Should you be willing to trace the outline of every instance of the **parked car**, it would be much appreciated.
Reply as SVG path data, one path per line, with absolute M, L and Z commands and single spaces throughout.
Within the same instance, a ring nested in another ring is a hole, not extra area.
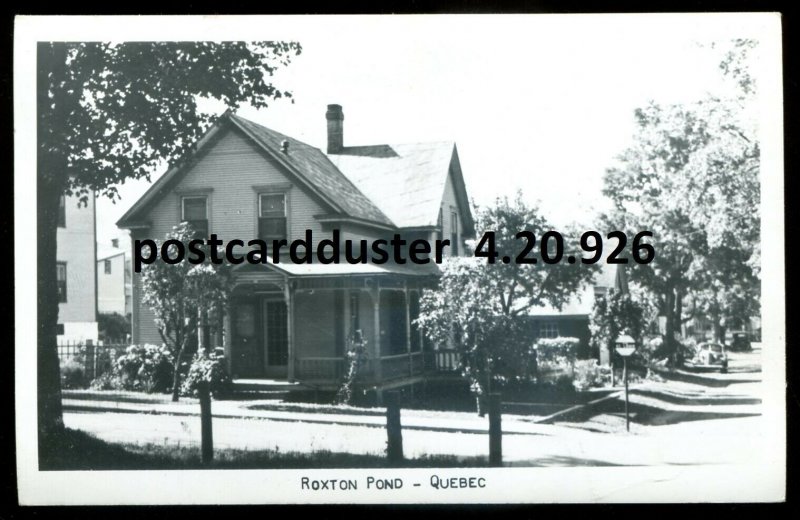
M 693 361 L 695 366 L 709 367 L 714 367 L 719 366 L 721 373 L 727 373 L 728 360 L 724 345 L 713 342 L 705 342 L 698 344 L 695 358 Z
M 752 350 L 752 347 L 749 335 L 746 331 L 737 331 L 731 333 L 732 336 L 729 348 L 733 351 L 748 351 Z

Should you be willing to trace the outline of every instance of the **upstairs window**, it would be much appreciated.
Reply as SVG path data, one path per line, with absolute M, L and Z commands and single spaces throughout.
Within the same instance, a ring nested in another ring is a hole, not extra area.
M 258 238 L 265 241 L 269 244 L 274 240 L 278 240 L 287 239 L 286 196 L 282 193 L 276 194 L 261 194 L 259 197 L 259 207 Z
M 207 197 L 203 196 L 182 197 L 182 221 L 191 224 L 196 231 L 196 237 L 201 238 L 207 238 L 209 234 L 208 218 Z
M 67 267 L 65 262 L 57 262 L 57 283 L 58 303 L 67 303 Z
M 459 251 L 458 230 L 458 217 L 457 213 L 455 209 L 451 208 L 450 231 L 450 238 L 453 256 L 457 256 L 461 253 Z
M 65 195 L 62 194 L 59 199 L 58 215 L 57 216 L 58 221 L 57 226 L 61 228 L 66 228 L 66 212 L 65 208 L 66 206 Z
M 107 274 L 111 274 L 112 272 L 111 260 L 105 260 L 104 263 L 104 273 Z

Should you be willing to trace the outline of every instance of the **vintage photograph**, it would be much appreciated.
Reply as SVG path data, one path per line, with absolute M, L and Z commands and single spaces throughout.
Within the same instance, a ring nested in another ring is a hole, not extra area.
M 675 501 L 781 501 L 785 490 L 784 371 L 783 248 L 780 16 L 754 13 L 740 15 L 144 17 L 17 18 L 15 85 L 17 242 L 30 231 L 37 248 L 17 255 L 17 317 L 30 311 L 37 319 L 17 332 L 17 437 L 21 501 L 29 503 L 81 503 Z M 172 494 L 156 488 L 177 470 L 204 484 Z M 138 482 L 129 489 L 65 491 L 83 481 Z M 233 470 L 259 470 L 274 486 L 248 492 L 255 483 Z M 554 493 L 556 482 L 584 483 Z M 67 485 L 48 495 L 45 482 Z

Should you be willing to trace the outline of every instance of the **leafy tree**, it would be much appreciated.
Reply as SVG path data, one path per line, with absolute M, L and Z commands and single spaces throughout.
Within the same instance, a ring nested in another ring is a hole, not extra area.
M 214 99 L 233 110 L 245 102 L 257 108 L 266 107 L 270 101 L 291 95 L 271 85 L 271 75 L 302 50 L 295 42 L 144 42 L 138 43 L 70 42 L 47 42 L 39 44 L 37 51 L 37 184 L 38 282 L 38 419 L 41 447 L 49 432 L 59 432 L 63 427 L 56 338 L 58 307 L 56 281 L 56 238 L 59 197 L 63 194 L 77 194 L 85 204 L 94 193 L 116 199 L 118 185 L 129 179 L 148 178 L 151 172 L 164 164 L 179 162 L 213 121 L 214 115 L 197 111 L 201 99 Z
M 639 303 L 630 293 L 611 289 L 607 295 L 595 298 L 589 325 L 592 345 L 597 351 L 605 347 L 613 357 L 614 355 L 614 343 L 621 334 L 628 334 L 635 340 L 637 345 L 642 346 L 644 333 L 646 329 L 646 304 Z
M 175 359 L 173 376 L 172 401 L 178 401 L 180 393 L 180 377 L 182 364 L 189 345 L 193 338 L 198 338 L 199 328 L 203 327 L 203 334 L 213 335 L 218 330 L 229 295 L 228 270 L 225 264 L 214 265 L 208 261 L 195 265 L 185 261 L 172 264 L 160 260 L 142 267 L 141 282 L 143 293 L 143 302 L 153 310 L 157 327 L 163 342 L 169 349 Z M 185 244 L 195 238 L 196 232 L 187 222 L 174 227 L 164 240 L 177 240 Z M 172 243 L 166 248 L 169 258 L 178 258 L 177 245 Z M 209 259 L 208 246 L 203 245 L 205 257 Z M 160 251 L 163 244 L 157 244 Z
M 131 327 L 130 316 L 123 316 L 118 313 L 98 313 L 98 326 L 100 339 L 110 342 L 124 343 L 131 331 Z
M 513 202 L 506 198 L 497 200 L 493 206 L 476 210 L 476 227 L 480 237 L 483 232 L 493 232 L 497 256 L 512 255 L 512 261 L 506 264 L 499 260 L 493 263 L 479 257 L 449 258 L 441 265 L 442 275 L 436 288 L 424 292 L 420 302 L 421 310 L 418 322 L 432 341 L 442 345 L 452 345 L 458 350 L 463 374 L 468 379 L 475 394 L 479 396 L 510 380 L 523 377 L 530 345 L 519 318 L 533 307 L 546 304 L 561 308 L 581 285 L 590 279 L 596 267 L 580 264 L 570 265 L 566 262 L 545 265 L 541 260 L 536 264 L 517 264 L 513 258 L 526 244 L 514 235 L 523 230 L 531 231 L 539 238 L 546 231 L 553 229 L 534 207 L 527 206 L 519 193 Z M 488 253 L 489 243 L 478 243 L 478 249 Z M 566 232 L 564 237 L 575 236 Z
M 716 317 L 743 318 L 742 313 L 756 312 L 759 297 L 760 221 L 759 147 L 753 115 L 755 82 L 741 65 L 755 45 L 741 40 L 723 61 L 721 68 L 733 77 L 739 87 L 736 95 L 721 97 L 710 96 L 694 104 L 665 106 L 653 103 L 635 112 L 637 127 L 632 145 L 620 155 L 618 164 L 608 169 L 604 181 L 604 193 L 614 202 L 614 210 L 603 218 L 604 225 L 632 233 L 647 229 L 654 233 L 657 254 L 653 262 L 630 270 L 631 278 L 652 292 L 666 321 L 666 350 L 671 356 L 677 352 L 676 333 L 699 309 Z

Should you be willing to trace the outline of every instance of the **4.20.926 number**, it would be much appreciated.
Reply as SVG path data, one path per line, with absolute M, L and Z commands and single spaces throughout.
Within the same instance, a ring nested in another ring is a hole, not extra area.
M 564 243 L 562 235 L 556 231 L 548 231 L 543 233 L 539 242 L 539 255 L 545 264 L 555 264 L 561 262 L 564 258 Z M 581 264 L 594 264 L 601 260 L 603 253 L 603 237 L 598 231 L 586 231 L 581 235 L 580 242 L 581 251 L 593 254 L 587 258 L 580 256 Z M 631 251 L 633 259 L 636 263 L 647 264 L 655 258 L 655 249 L 651 244 L 643 243 L 642 239 L 646 237 L 652 237 L 653 233 L 649 231 L 641 231 L 634 236 Z M 530 256 L 537 244 L 536 235 L 530 231 L 521 231 L 515 235 L 516 240 L 524 241 L 524 246 L 514 259 L 515 264 L 536 264 L 538 259 L 534 256 Z M 483 234 L 475 249 L 474 257 L 486 257 L 489 264 L 493 264 L 500 255 L 495 246 L 495 232 L 488 231 Z M 617 244 L 606 258 L 606 264 L 628 264 L 628 258 L 618 256 L 625 250 L 627 243 L 627 235 L 621 231 L 613 231 L 607 234 L 607 239 L 617 239 Z M 567 263 L 574 264 L 578 259 L 571 254 L 566 257 Z M 502 262 L 507 264 L 512 262 L 510 256 L 502 256 Z

